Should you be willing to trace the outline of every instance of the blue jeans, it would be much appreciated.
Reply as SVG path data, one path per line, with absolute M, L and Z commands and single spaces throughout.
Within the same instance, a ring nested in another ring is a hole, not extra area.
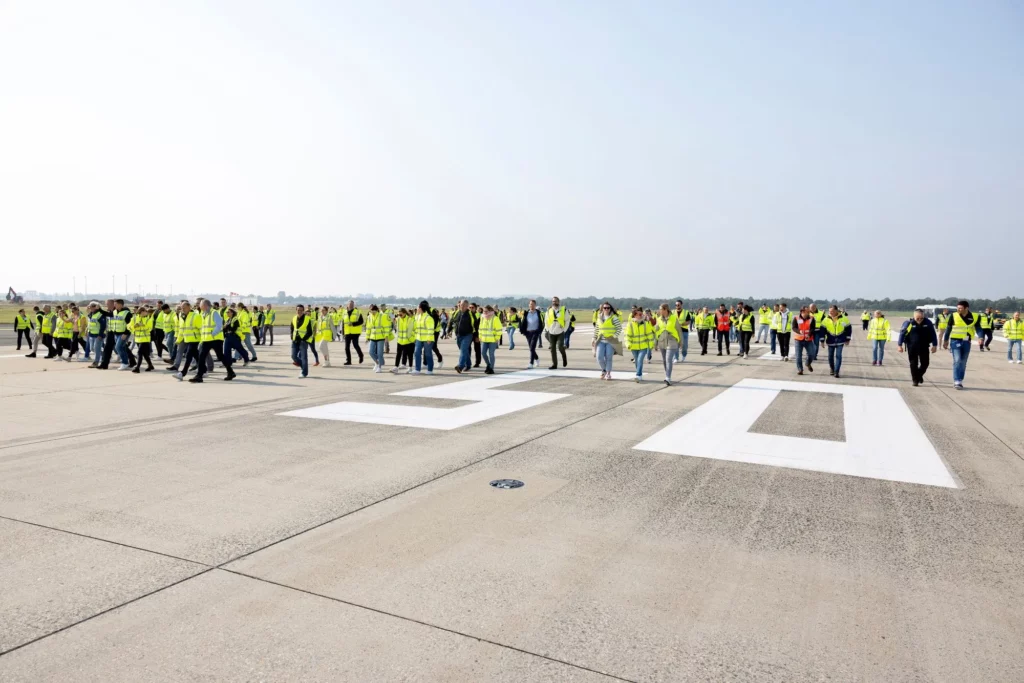
M 246 333 L 242 335 L 241 342 L 247 350 L 251 359 L 257 357 L 256 351 L 252 343 L 252 333 Z
M 1018 339 L 1008 340 L 1008 347 L 1007 360 L 1013 360 L 1013 351 L 1015 347 L 1017 351 L 1017 360 L 1019 361 L 1024 360 L 1022 357 L 1022 340 Z
M 483 342 L 481 345 L 482 356 L 485 363 L 488 367 L 493 369 L 495 364 L 495 354 L 497 346 L 497 342 Z
M 873 362 L 881 363 L 884 357 L 885 340 L 880 340 L 876 339 L 873 343 Z
M 570 338 L 575 329 L 574 327 L 570 327 L 565 331 L 564 336 L 564 348 L 569 348 L 569 344 Z
M 775 355 L 776 349 L 777 337 L 778 333 L 776 329 L 770 329 L 770 336 L 771 354 Z
M 819 349 L 820 343 L 824 340 L 825 336 L 825 331 L 822 327 L 815 330 L 815 336 L 813 348 L 813 356 L 812 360 L 817 360 Z
M 127 343 L 119 333 L 116 337 L 115 346 L 115 352 L 118 356 L 122 364 L 130 364 Z
M 963 382 L 965 376 L 967 363 L 971 348 L 971 339 L 950 339 L 950 348 L 953 359 L 953 376 L 954 382 Z
M 759 324 L 756 340 L 757 343 L 761 343 L 763 334 L 766 342 L 768 340 L 769 334 L 770 329 L 768 323 Z
M 514 334 L 517 328 L 512 326 L 508 326 L 506 330 L 509 340 L 509 350 L 513 350 L 515 345 L 514 342 Z
M 665 370 L 666 379 L 671 380 L 672 371 L 674 363 L 675 354 L 663 348 L 661 352 Z
M 92 354 L 94 359 L 97 364 L 101 361 L 104 342 L 104 335 L 90 335 L 89 339 Z
M 299 362 L 301 369 L 301 373 L 303 377 L 308 376 L 308 357 L 307 350 L 308 344 L 303 340 L 292 340 L 291 357 L 293 362 Z
M 472 335 L 457 335 L 456 339 L 459 350 L 459 360 L 456 367 L 466 371 L 470 369 L 472 365 L 471 359 L 472 343 Z
M 168 355 L 172 360 L 174 356 L 174 352 L 175 338 L 176 336 L 174 331 L 168 331 L 165 335 L 164 344 L 168 351 Z
M 613 364 L 614 350 L 612 346 L 609 342 L 602 340 L 598 342 L 596 349 L 597 353 L 597 359 L 600 369 L 604 372 L 611 373 Z
M 842 362 L 843 344 L 837 345 L 828 345 L 828 356 L 830 368 L 837 374 L 839 373 Z
M 797 370 L 802 372 L 803 368 L 803 354 L 806 352 L 808 364 L 812 363 L 814 359 L 814 353 L 817 347 L 816 341 L 804 340 L 795 340 L 796 362 Z
M 675 350 L 674 357 L 674 362 L 679 362 L 680 360 L 685 361 L 688 350 L 688 340 L 689 330 L 683 329 L 685 330 L 681 330 L 681 334 L 679 347 Z
M 225 357 L 233 352 L 233 359 L 241 359 L 248 363 L 250 357 L 243 347 L 241 339 L 238 335 L 230 334 L 226 334 L 224 339 L 223 350 Z
M 641 377 L 643 373 L 643 365 L 644 361 L 648 356 L 651 350 L 647 349 L 634 349 L 632 352 L 636 367 L 636 376 Z
M 368 345 L 368 353 L 371 358 L 378 366 L 383 367 L 385 364 L 385 340 L 369 340 Z
M 427 371 L 432 373 L 433 369 L 433 355 L 432 350 L 433 342 L 429 341 L 424 341 L 416 340 L 414 349 L 415 369 L 418 373 L 420 371 L 423 363 L 425 362 Z

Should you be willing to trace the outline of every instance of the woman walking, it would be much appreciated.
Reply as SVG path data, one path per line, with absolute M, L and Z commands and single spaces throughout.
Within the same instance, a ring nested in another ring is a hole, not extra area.
M 495 314 L 495 310 L 490 304 L 484 307 L 482 316 L 479 322 L 478 335 L 481 342 L 482 354 L 486 367 L 484 374 L 494 374 L 496 348 L 502 334 L 503 328 L 499 317 Z
M 224 341 L 223 346 L 223 353 L 225 357 L 240 358 L 243 362 L 243 366 L 247 366 L 250 359 L 249 353 L 243 346 L 241 329 L 242 329 L 241 321 L 238 314 L 234 309 L 228 308 L 225 313 L 223 328 Z M 236 353 L 232 357 L 232 352 Z
M 659 309 L 655 321 L 655 340 L 662 356 L 665 372 L 664 383 L 670 387 L 673 367 L 681 341 L 680 321 L 677 315 L 671 313 L 667 304 L 662 304 Z
M 316 325 L 315 342 L 319 348 L 319 352 L 323 355 L 324 359 L 323 367 L 331 367 L 329 356 L 329 344 L 334 341 L 337 331 L 335 321 L 337 316 L 332 316 L 327 306 L 325 306 L 321 308 L 321 314 L 317 320 Z
M 594 326 L 594 339 L 592 344 L 601 372 L 601 380 L 612 380 L 612 373 L 613 357 L 619 344 L 619 337 L 622 332 L 622 325 L 618 314 L 609 302 L 605 301 L 600 307 Z
M 648 320 L 648 316 L 642 308 L 634 311 L 632 319 L 627 327 L 626 334 L 627 344 L 632 353 L 636 369 L 635 382 L 642 382 L 644 360 L 651 356 L 651 350 L 654 344 L 654 328 Z
M 407 375 L 411 371 L 413 364 L 413 354 L 416 336 L 415 321 L 411 313 L 406 308 L 400 308 L 396 319 L 397 331 L 397 351 L 395 359 L 395 365 L 391 372 L 396 373 L 402 372 L 402 367 Z

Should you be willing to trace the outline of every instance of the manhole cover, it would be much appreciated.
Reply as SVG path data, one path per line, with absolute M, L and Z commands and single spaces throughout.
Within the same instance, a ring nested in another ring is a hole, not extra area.
M 498 479 L 490 482 L 490 486 L 499 489 L 513 489 L 525 486 L 523 481 L 512 479 Z

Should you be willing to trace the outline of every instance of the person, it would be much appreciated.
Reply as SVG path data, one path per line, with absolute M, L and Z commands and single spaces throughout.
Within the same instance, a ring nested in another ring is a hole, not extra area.
M 871 318 L 871 316 L 867 310 L 865 310 L 862 315 L 862 328 L 864 331 L 868 331 Z
M 816 304 L 812 303 L 808 309 L 809 313 L 815 321 L 815 344 L 813 350 L 814 360 L 817 360 L 820 346 L 824 344 L 825 336 L 823 321 L 826 316 L 825 311 L 819 310 Z
M 107 328 L 107 336 L 99 369 L 107 369 L 113 353 L 117 353 L 121 363 L 118 370 L 128 370 L 135 365 L 135 359 L 128 345 L 128 326 L 133 314 L 125 307 L 123 299 L 108 301 L 108 306 L 112 303 L 113 307 L 108 309 L 109 317 Z
M 62 306 L 57 306 L 55 312 L 55 322 L 53 336 L 55 343 L 56 356 L 54 356 L 55 360 L 59 361 L 63 360 L 70 361 L 74 351 L 72 344 L 74 323 L 70 317 L 70 309 L 64 310 Z M 68 352 L 68 358 L 63 358 L 63 352 L 66 348 Z
M 678 307 L 681 302 L 676 301 L 677 311 L 670 313 L 668 304 L 663 304 L 659 307 L 655 322 L 654 338 L 662 357 L 665 373 L 664 381 L 667 386 L 671 386 L 671 381 L 673 366 L 679 350 L 681 335 L 688 333 L 688 330 L 680 330 Z
M 238 329 L 237 330 L 241 343 L 247 350 L 251 362 L 258 362 L 257 354 L 252 341 L 253 321 L 253 317 L 251 313 L 244 303 L 239 302 L 237 314 Z M 234 360 L 244 356 L 238 353 Z
M 27 346 L 31 348 L 32 344 L 31 333 L 32 324 L 24 309 L 19 309 L 14 322 L 14 329 L 17 335 L 17 346 L 16 350 L 20 351 L 23 337 Z
M 1005 322 L 1003 329 L 1004 336 L 1007 340 L 1008 344 L 1007 358 L 1008 362 L 1013 363 L 1013 352 L 1016 347 L 1017 354 L 1016 364 L 1022 364 L 1022 345 L 1024 345 L 1024 320 L 1021 319 L 1021 313 L 1018 311 L 1013 314 L 1013 317 Z
M 758 329 L 755 343 L 759 344 L 768 342 L 770 337 L 771 323 L 773 312 L 766 303 L 762 303 L 762 305 L 759 309 L 758 314 Z M 762 334 L 764 338 L 762 342 Z
M 346 360 L 344 365 L 352 365 L 351 347 L 354 346 L 361 365 L 364 361 L 363 353 L 359 345 L 359 338 L 363 328 L 364 320 L 362 313 L 355 306 L 354 301 L 350 300 L 347 302 L 346 309 L 341 314 L 341 318 L 345 343 L 345 350 Z
M 885 345 L 889 338 L 891 328 L 889 321 L 885 317 L 881 310 L 874 311 L 874 317 L 870 319 L 867 331 L 867 338 L 872 344 L 873 366 L 881 366 L 883 363 Z
M 438 341 L 441 333 L 440 322 L 440 314 L 437 308 L 430 307 L 428 312 L 433 319 L 434 325 L 434 338 L 432 346 L 432 353 L 437 356 L 437 361 L 435 364 L 435 369 L 443 369 L 444 365 L 443 361 L 443 357 L 440 351 Z
M 384 354 L 390 354 L 390 341 L 393 337 L 394 320 L 392 311 L 388 309 L 387 304 L 381 304 L 379 311 L 384 317 L 386 322 L 387 334 L 384 339 Z M 382 359 L 379 365 L 378 372 L 381 372 L 384 365 L 384 360 Z
M 88 338 L 92 362 L 89 367 L 94 368 L 98 367 L 101 359 L 104 337 L 106 329 L 106 318 L 103 313 L 98 302 L 94 301 L 89 304 L 87 309 L 88 325 Z
M 421 368 L 425 365 L 427 375 L 433 375 L 433 354 L 431 348 L 436 340 L 435 331 L 436 326 L 428 301 L 422 300 L 418 307 L 418 312 L 415 318 L 416 339 L 414 348 L 415 368 L 410 374 L 417 375 L 421 373 Z
M 217 360 L 225 367 L 227 374 L 224 381 L 234 380 L 236 374 L 232 367 L 232 361 L 230 355 L 225 355 L 223 351 L 224 343 L 224 319 L 219 311 L 212 308 L 209 300 L 204 299 L 201 303 L 200 308 L 201 324 L 199 350 L 197 362 L 197 375 L 189 380 L 190 383 L 202 383 L 204 374 L 208 371 L 208 361 L 211 354 L 216 356 Z
M 450 326 L 449 328 L 450 317 L 446 309 L 441 309 L 438 320 L 441 330 L 440 339 L 448 339 L 450 335 Z
M 605 301 L 601 304 L 594 326 L 594 337 L 592 346 L 601 371 L 601 380 L 612 380 L 612 373 L 613 358 L 618 350 L 618 340 L 622 332 L 622 325 L 618 313 L 609 302 Z
M 289 329 L 289 335 L 292 341 L 291 348 L 291 357 L 293 365 L 300 368 L 299 379 L 304 379 L 308 377 L 308 348 L 313 342 L 315 329 L 312 317 L 307 314 L 305 306 L 300 304 L 296 308 L 296 313 L 291 322 Z
M 689 333 L 693 318 L 690 312 L 684 308 L 682 300 L 677 299 L 675 302 L 675 310 L 673 315 L 676 319 L 677 328 L 679 333 L 678 343 L 675 348 L 674 362 L 685 362 L 688 351 L 688 341 Z
M 755 332 L 755 317 L 751 306 L 745 304 L 739 314 L 739 329 L 740 357 L 744 357 L 749 358 L 750 344 Z
M 190 302 L 186 300 L 181 303 L 176 329 L 178 336 L 178 349 L 173 364 L 166 370 L 176 372 L 175 378 L 181 382 L 187 373 L 192 362 L 198 360 L 202 328 L 202 316 L 196 311 L 192 310 Z
M 336 317 L 331 315 L 327 306 L 322 306 L 319 316 L 315 324 L 315 342 L 319 350 L 320 355 L 324 357 L 323 367 L 331 367 L 329 353 L 330 342 L 333 342 L 337 333 L 337 328 L 335 323 Z
M 154 367 L 151 358 L 152 348 L 151 341 L 154 328 L 154 319 L 149 313 L 149 308 L 141 307 L 138 314 L 132 320 L 129 326 L 137 345 L 138 356 L 137 361 L 132 370 L 133 374 L 139 374 L 144 360 L 147 364 L 147 372 L 152 371 Z
M 806 352 L 808 372 L 813 372 L 813 362 L 815 358 L 816 338 L 816 323 L 812 314 L 807 306 L 803 306 L 791 325 L 797 356 L 796 363 L 798 375 L 803 375 L 803 357 Z
M 489 375 L 494 374 L 496 348 L 502 334 L 503 328 L 500 318 L 495 313 L 495 309 L 490 305 L 486 305 L 483 310 L 482 316 L 478 324 L 477 333 L 482 346 L 482 353 L 486 368 L 484 373 Z
M 413 353 L 415 346 L 415 321 L 413 315 L 405 308 L 400 308 L 396 320 L 397 330 L 397 351 L 395 359 L 395 366 L 391 372 L 396 373 L 401 372 L 401 368 L 405 368 L 405 372 L 409 373 L 413 366 Z
M 730 343 L 730 332 L 733 328 L 732 317 L 723 302 L 715 315 L 718 345 L 718 356 L 722 356 L 722 346 L 724 340 L 726 353 L 731 356 Z
M 544 326 L 547 334 L 552 360 L 552 364 L 548 369 L 553 370 L 558 368 L 558 352 L 561 351 L 562 364 L 563 368 L 567 366 L 567 357 L 564 336 L 567 328 L 569 316 L 566 307 L 561 305 L 559 297 L 552 297 L 551 305 L 546 314 Z
M 460 300 L 451 320 L 451 328 L 455 335 L 456 342 L 459 349 L 459 359 L 455 369 L 458 374 L 469 371 L 471 367 L 471 347 L 478 334 L 477 327 L 477 322 L 471 312 L 468 300 Z
M 935 353 L 937 349 L 938 339 L 935 328 L 931 320 L 925 317 L 922 309 L 916 309 L 912 318 L 904 322 L 901 327 L 897 343 L 897 349 L 900 354 L 907 350 L 913 387 L 921 386 L 930 363 L 930 354 Z
M 243 360 L 243 366 L 247 366 L 251 360 L 248 352 L 243 345 L 242 340 L 242 317 L 243 311 L 229 308 L 224 317 L 224 327 L 223 331 L 224 337 L 223 351 L 226 356 L 231 355 L 233 363 L 238 360 Z
M 273 328 L 276 317 L 276 311 L 273 311 L 272 304 L 267 304 L 264 318 L 263 331 L 263 343 L 270 346 L 273 346 L 274 338 Z M 269 337 L 269 344 L 265 343 Z
M 944 308 L 943 311 L 937 314 L 938 328 L 938 335 L 940 339 L 944 337 L 946 328 L 950 317 L 949 310 Z
M 715 329 L 715 314 L 710 312 L 708 307 L 706 306 L 701 308 L 696 317 L 696 321 L 698 340 L 701 350 L 701 356 L 707 355 L 709 340 Z
M 25 355 L 30 358 L 36 358 L 39 345 L 42 344 L 47 350 L 47 354 L 44 358 L 52 358 L 58 355 L 53 344 L 53 334 L 55 330 L 57 322 L 57 317 L 51 310 L 51 306 L 47 304 L 43 308 L 39 317 L 38 330 L 35 343 L 32 352 Z
M 823 326 L 825 330 L 825 341 L 828 348 L 828 357 L 830 369 L 830 374 L 839 379 L 840 375 L 843 348 L 849 344 L 852 334 L 852 330 L 848 318 L 844 317 L 836 305 L 831 305 L 829 311 L 829 315 L 823 319 Z
M 992 307 L 987 307 L 984 313 L 978 315 L 979 322 L 977 328 L 977 333 L 979 346 L 979 350 L 984 351 L 990 351 L 991 342 L 993 338 L 994 320 L 994 315 Z
M 385 343 L 391 336 L 391 322 L 389 316 L 376 305 L 372 303 L 366 318 L 368 347 L 368 352 L 374 363 L 373 368 L 373 373 L 381 373 L 385 363 Z
M 175 336 L 176 318 L 175 314 L 171 311 L 169 304 L 160 302 L 158 309 L 154 312 L 153 317 L 154 326 L 153 333 L 153 340 L 156 345 L 158 358 L 163 359 L 163 353 L 166 348 L 169 357 L 173 357 L 173 351 Z
M 520 317 L 516 308 L 514 307 L 510 307 L 505 323 L 509 341 L 509 351 L 513 351 L 515 347 L 514 340 L 514 334 L 518 327 L 520 321 Z
M 530 356 L 528 368 L 536 368 L 539 364 L 539 356 L 537 353 L 537 348 L 539 340 L 544 330 L 545 322 L 545 318 L 537 308 L 536 300 L 531 299 L 528 304 L 528 308 L 524 313 L 520 322 L 520 332 L 527 340 L 530 352 Z
M 943 350 L 949 349 L 953 357 L 953 364 L 952 368 L 954 389 L 962 390 L 966 372 L 966 368 L 971 348 L 971 342 L 975 335 L 975 331 L 979 323 L 979 316 L 970 311 L 969 304 L 966 300 L 960 300 L 957 305 L 957 310 L 952 315 L 943 338 Z
M 776 341 L 778 345 L 778 354 L 782 362 L 788 362 L 788 356 L 789 352 L 793 318 L 788 309 L 787 303 L 783 302 L 775 306 L 777 311 L 773 316 L 773 341 L 772 353 L 775 353 L 775 345 Z
M 570 340 L 571 336 L 575 329 L 576 316 L 571 312 L 569 314 L 568 326 L 565 332 L 564 345 L 565 349 L 570 349 Z
M 636 368 L 635 381 L 642 382 L 643 365 L 649 351 L 654 346 L 654 328 L 647 319 L 643 309 L 639 308 L 633 311 L 633 316 L 626 329 L 626 343 L 632 354 Z

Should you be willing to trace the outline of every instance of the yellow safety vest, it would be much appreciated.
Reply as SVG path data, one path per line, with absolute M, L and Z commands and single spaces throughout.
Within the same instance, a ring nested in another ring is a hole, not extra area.
M 659 339 L 664 332 L 668 332 L 673 337 L 678 344 L 681 340 L 680 333 L 678 327 L 678 318 L 674 312 L 666 321 L 660 317 L 656 317 L 655 337 Z
M 298 315 L 293 316 L 292 325 L 292 339 L 295 340 L 305 339 L 311 323 L 311 319 L 309 315 L 304 315 L 302 327 L 299 329 L 298 322 Z
M 127 309 L 121 309 L 121 310 L 113 312 L 108 322 L 108 330 L 113 333 L 118 334 L 124 334 L 127 330 L 127 324 L 126 319 L 129 313 Z
M 182 337 L 182 341 L 186 343 L 195 343 L 200 341 L 201 333 L 201 316 L 195 311 L 189 311 L 188 315 L 183 316 L 179 315 L 178 330 Z
M 1018 321 L 1011 318 L 1006 321 L 1003 328 L 1005 338 L 1009 340 L 1020 340 L 1024 339 L 1024 320 L 1020 320 Z
M 89 316 L 89 326 L 88 331 L 90 335 L 98 335 L 100 332 L 100 321 L 102 317 L 101 313 L 97 311 Z
M 619 320 L 619 316 L 617 314 L 613 314 L 600 323 L 598 329 L 601 337 L 606 338 L 614 338 L 616 335 L 615 322 Z
M 938 322 L 938 329 L 943 330 L 947 327 L 948 321 L 950 316 L 945 314 L 938 314 L 937 318 Z
M 770 329 L 773 330 L 778 331 L 781 323 L 781 312 L 773 312 L 770 321 Z
M 979 324 L 982 329 L 992 329 L 993 325 L 993 316 L 986 314 L 978 314 Z
M 824 329 L 832 336 L 839 336 L 843 334 L 848 322 L 841 318 L 834 320 L 830 317 L 825 317 L 821 323 Z
M 771 309 L 765 308 L 760 308 L 759 323 L 762 325 L 770 324 L 772 313 Z
M 870 321 L 872 316 L 868 313 L 864 313 L 863 315 L 862 313 L 862 321 Z
M 741 331 L 754 332 L 754 316 L 751 312 L 751 314 L 744 314 L 740 316 L 739 325 Z
M 214 316 L 215 311 L 211 310 L 208 314 L 201 314 L 202 322 L 200 338 L 201 342 L 218 341 L 224 341 L 223 329 L 215 335 L 214 330 L 216 326 Z
M 56 338 L 72 338 L 73 334 L 73 322 L 67 319 L 58 316 L 56 323 L 56 330 L 53 336 Z
M 635 320 L 631 320 L 626 331 L 626 341 L 627 347 L 631 350 L 644 350 L 654 347 L 654 327 L 648 322 L 637 323 Z
M 252 316 L 247 310 L 240 310 L 237 315 L 239 322 L 238 331 L 239 335 L 250 334 L 252 333 Z
M 380 312 L 376 313 L 370 312 L 366 318 L 367 332 L 367 339 L 373 341 L 379 341 L 392 338 L 390 322 L 385 314 Z
M 29 329 L 31 325 L 27 316 L 19 315 L 16 320 L 16 329 L 18 330 Z
M 979 321 L 979 316 L 975 314 L 971 323 L 969 324 L 960 316 L 959 312 L 952 313 L 953 326 L 950 335 L 950 339 L 971 339 L 974 335 L 974 330 Z
M 557 313 L 557 322 L 564 330 L 566 327 L 566 306 L 561 306 Z M 548 329 L 553 325 L 556 320 L 556 316 L 555 312 L 549 308 L 546 315 L 545 325 Z
M 344 321 L 343 327 L 345 335 L 352 334 L 361 334 L 363 327 L 362 323 L 356 324 L 356 323 L 360 318 L 361 314 L 359 310 L 354 308 L 351 312 L 346 310 L 341 313 L 342 320 Z
M 889 321 L 884 318 L 872 318 L 869 323 L 867 334 L 867 340 L 877 340 L 888 341 L 891 327 Z
M 434 342 L 434 334 L 435 324 L 432 316 L 428 313 L 418 313 L 415 318 L 416 341 L 423 342 Z
M 315 342 L 326 341 L 330 342 L 333 341 L 333 335 L 332 326 L 333 322 L 330 315 L 322 315 L 316 323 L 316 331 Z
M 268 309 L 265 313 L 264 325 L 273 325 L 275 321 L 276 317 L 276 311 L 272 310 L 273 309 Z
M 134 335 L 135 341 L 140 344 L 150 342 L 153 325 L 153 318 L 148 316 L 137 316 L 132 319 L 130 326 Z
M 399 316 L 397 324 L 398 330 L 397 341 L 399 345 L 406 345 L 414 343 L 416 339 L 416 322 L 413 316 L 406 315 L 405 317 Z
M 500 320 L 495 314 L 489 322 L 486 318 L 481 320 L 478 332 L 481 343 L 496 343 L 501 339 L 503 328 Z

